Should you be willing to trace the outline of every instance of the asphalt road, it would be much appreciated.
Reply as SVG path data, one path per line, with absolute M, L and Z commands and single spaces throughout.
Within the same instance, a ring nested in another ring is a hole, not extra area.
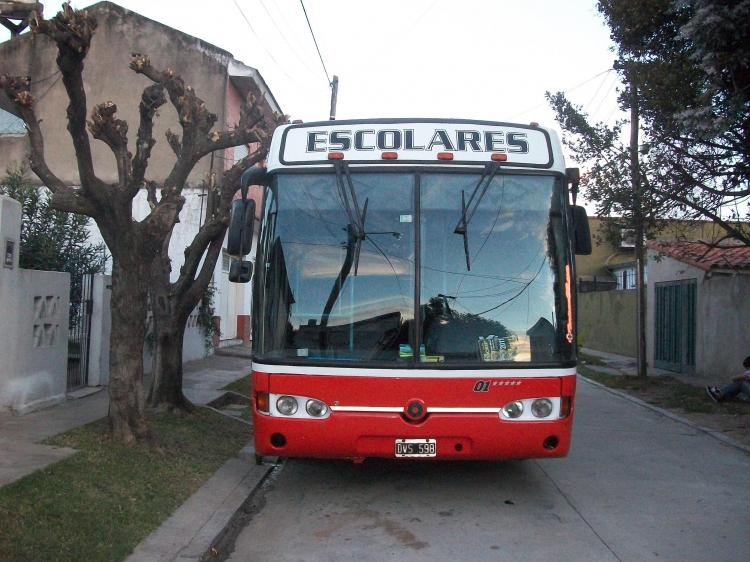
M 573 444 L 569 458 L 499 463 L 398 462 L 369 459 L 359 466 L 346 462 L 289 460 L 277 474 L 274 485 L 262 492 L 261 507 L 237 538 L 231 560 L 236 561 L 452 561 L 472 560 L 639 561 L 718 561 L 739 562 L 750 559 L 748 548 L 748 521 L 750 456 L 689 426 L 660 415 L 581 380 L 577 397 Z

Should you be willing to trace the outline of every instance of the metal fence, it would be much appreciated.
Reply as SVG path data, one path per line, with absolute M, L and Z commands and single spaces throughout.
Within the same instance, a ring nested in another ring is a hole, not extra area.
M 578 291 L 581 293 L 605 291 L 609 291 L 617 289 L 618 283 L 617 281 L 610 278 L 601 278 L 593 277 L 593 279 L 578 279 Z
M 89 352 L 91 333 L 91 318 L 93 302 L 93 274 L 84 274 L 82 278 L 80 293 L 75 300 L 71 299 L 70 308 L 71 306 L 68 344 L 67 389 L 71 390 L 88 385 Z

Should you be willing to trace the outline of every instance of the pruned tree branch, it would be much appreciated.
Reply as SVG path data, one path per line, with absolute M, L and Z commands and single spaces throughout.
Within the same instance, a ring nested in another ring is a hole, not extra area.
M 263 95 L 259 99 L 251 94 L 241 108 L 240 120 L 237 126 L 232 131 L 217 132 L 204 136 L 196 148 L 199 157 L 216 150 L 253 142 L 262 142 L 266 135 L 265 131 L 266 127 L 262 106 L 265 100 Z
M 156 182 L 152 181 L 144 181 L 144 185 L 147 192 L 147 201 L 152 211 L 155 209 L 158 204 L 157 196 L 156 194 L 157 186 Z
M 33 108 L 35 101 L 30 92 L 30 77 L 11 77 L 3 74 L 0 78 L 0 86 L 8 97 L 14 102 L 25 124 L 28 133 L 31 151 L 28 156 L 30 168 L 53 194 L 56 208 L 69 212 L 84 214 L 95 217 L 97 209 L 92 203 L 82 196 L 80 190 L 72 188 L 64 184 L 48 167 L 44 155 L 44 142 L 40 127 Z
M 233 198 L 239 187 L 239 179 L 242 173 L 250 167 L 263 161 L 267 155 L 267 146 L 263 146 L 239 161 L 229 170 L 224 173 L 219 192 L 219 201 L 215 213 L 206 212 L 208 217 L 191 243 L 185 250 L 185 261 L 180 271 L 180 277 L 173 285 L 173 291 L 177 294 L 182 294 L 188 291 L 192 286 L 201 284 L 193 282 L 204 254 L 206 246 L 210 245 L 215 237 L 218 235 L 222 244 L 229 220 L 229 213 Z M 208 260 L 204 259 L 200 276 L 208 266 Z M 214 272 L 212 265 L 209 272 Z
M 153 136 L 153 118 L 158 110 L 166 101 L 162 85 L 157 83 L 149 86 L 144 89 L 139 107 L 140 123 L 136 143 L 136 152 L 132 162 L 132 175 L 131 184 L 128 188 L 128 194 L 134 196 L 140 188 L 144 181 L 145 173 L 151 153 L 151 149 L 157 143 Z
M 221 253 L 226 230 L 222 227 L 210 240 L 200 272 L 193 282 L 188 286 L 184 294 L 183 300 L 185 309 L 189 313 L 197 304 L 204 295 L 207 287 L 213 275 L 218 258 Z M 228 225 L 228 214 L 226 220 Z
M 31 20 L 31 29 L 36 34 L 43 33 L 56 42 L 58 49 L 57 64 L 62 74 L 62 80 L 69 98 L 69 103 L 67 111 L 69 132 L 73 141 L 83 194 L 99 202 L 108 195 L 102 192 L 103 183 L 95 176 L 89 138 L 86 129 L 87 104 L 82 75 L 84 59 L 89 51 L 92 39 L 96 32 L 98 25 L 94 16 L 83 10 L 74 10 L 67 2 L 58 14 L 50 20 L 35 18 Z
M 168 129 L 165 134 L 167 139 L 168 143 L 177 157 L 179 157 L 182 145 L 179 136 L 171 131 L 171 129 Z
M 91 112 L 91 120 L 88 124 L 89 130 L 94 138 L 105 142 L 113 152 L 117 163 L 118 175 L 122 188 L 130 182 L 132 174 L 131 163 L 131 155 L 128 150 L 128 143 L 127 139 L 128 123 L 114 117 L 118 107 L 111 101 L 94 106 Z

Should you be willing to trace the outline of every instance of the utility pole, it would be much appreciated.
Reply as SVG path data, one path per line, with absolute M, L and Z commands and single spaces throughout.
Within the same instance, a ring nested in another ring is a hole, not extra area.
M 646 348 L 646 299 L 644 283 L 645 256 L 644 247 L 644 220 L 642 206 L 642 188 L 640 179 L 638 138 L 639 134 L 639 111 L 638 88 L 634 67 L 632 65 L 629 72 L 630 90 L 631 122 L 630 149 L 630 157 L 631 179 L 633 194 L 633 209 L 636 264 L 637 331 L 637 371 L 639 377 L 647 377 Z
M 331 103 L 330 116 L 330 120 L 335 120 L 336 116 L 336 107 L 337 101 L 338 85 L 339 81 L 337 76 L 335 74 L 331 83 L 332 90 Z

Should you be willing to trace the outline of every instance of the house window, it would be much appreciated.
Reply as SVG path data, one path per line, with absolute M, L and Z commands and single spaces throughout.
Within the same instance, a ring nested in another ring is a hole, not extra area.
M 637 281 L 636 275 L 637 275 L 636 267 L 618 270 L 613 273 L 617 281 L 617 285 L 616 290 L 629 290 L 636 289 Z M 644 268 L 644 285 L 647 281 L 647 269 Z
M 636 288 L 636 272 L 635 268 L 618 270 L 615 274 L 617 281 L 617 290 L 628 290 Z
M 247 145 L 240 145 L 234 147 L 234 154 L 233 159 L 234 163 L 236 163 L 243 158 L 247 156 L 249 152 Z
M 224 250 L 222 253 L 222 272 L 227 273 L 230 271 L 230 267 L 232 263 L 238 260 L 227 253 Z

